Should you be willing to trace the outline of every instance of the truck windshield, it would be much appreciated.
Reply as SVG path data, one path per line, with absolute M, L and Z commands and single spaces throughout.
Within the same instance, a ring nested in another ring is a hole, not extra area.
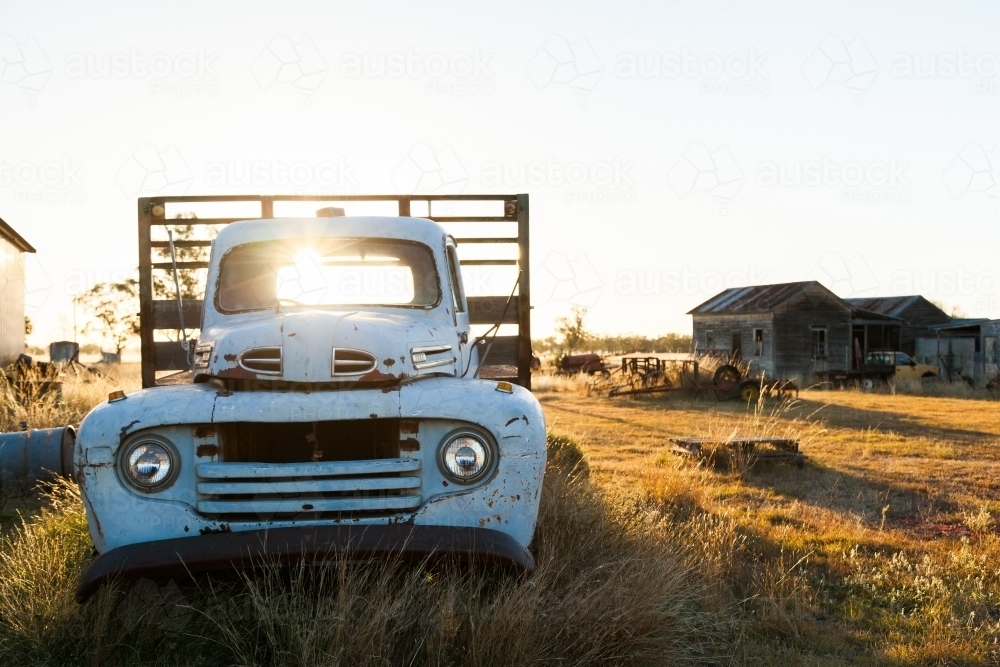
M 233 248 L 221 260 L 216 305 L 220 312 L 238 312 L 264 309 L 282 305 L 303 306 L 385 306 L 432 307 L 440 301 L 439 281 L 432 253 L 428 247 L 420 243 L 388 239 L 319 239 L 309 238 L 252 243 Z

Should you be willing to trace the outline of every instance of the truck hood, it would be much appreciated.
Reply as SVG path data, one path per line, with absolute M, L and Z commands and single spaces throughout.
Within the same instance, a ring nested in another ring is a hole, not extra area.
M 223 378 L 311 383 L 363 383 L 392 381 L 416 375 L 434 373 L 457 374 L 461 366 L 460 343 L 453 326 L 445 326 L 434 317 L 420 312 L 388 313 L 365 311 L 310 310 L 275 314 L 271 317 L 212 327 L 203 332 L 199 345 L 202 350 L 211 345 L 207 368 L 196 369 L 197 373 Z

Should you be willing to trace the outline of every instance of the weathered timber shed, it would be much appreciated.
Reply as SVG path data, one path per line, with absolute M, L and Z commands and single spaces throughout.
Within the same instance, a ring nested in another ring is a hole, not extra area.
M 817 281 L 801 282 L 733 288 L 724 291 L 690 311 L 693 321 L 693 341 L 697 353 L 714 354 L 747 362 L 754 371 L 773 377 L 794 380 L 802 387 L 813 385 L 817 373 L 846 368 L 850 362 L 852 315 L 852 307 Z
M 34 253 L 35 249 L 7 223 L 0 218 L 0 366 L 13 362 L 24 351 L 25 341 L 25 268 L 24 253 Z
M 933 326 L 929 335 L 919 337 L 916 342 L 916 351 L 915 358 L 922 363 L 938 364 L 946 378 L 953 379 L 963 378 L 974 381 L 988 381 L 998 376 L 998 338 L 1000 338 L 1000 320 L 956 318 L 947 323 Z
M 912 356 L 917 356 L 916 343 L 918 338 L 933 336 L 934 327 L 950 323 L 953 319 L 938 307 L 922 296 L 918 295 L 859 298 L 844 299 L 856 312 L 854 327 L 851 337 L 859 339 L 861 350 L 878 349 L 893 349 L 902 351 Z M 887 321 L 880 327 L 878 322 L 865 318 L 866 314 L 878 317 L 889 318 L 896 322 Z

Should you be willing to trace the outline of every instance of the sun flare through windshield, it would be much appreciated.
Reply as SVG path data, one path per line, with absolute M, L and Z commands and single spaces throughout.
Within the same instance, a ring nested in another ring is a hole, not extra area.
M 283 306 L 380 306 L 433 307 L 441 297 L 438 278 L 431 250 L 421 243 L 387 239 L 294 239 L 247 244 L 231 249 L 221 260 L 217 296 L 217 307 L 222 312 L 240 312 Z

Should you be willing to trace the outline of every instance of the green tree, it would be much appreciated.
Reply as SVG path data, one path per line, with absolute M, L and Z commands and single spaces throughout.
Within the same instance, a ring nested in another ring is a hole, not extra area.
M 556 330 L 562 339 L 562 349 L 568 354 L 581 347 L 584 342 L 590 337 L 585 326 L 585 320 L 588 310 L 582 306 L 572 306 L 569 317 L 561 317 L 557 319 L 557 326 Z
M 75 301 L 93 317 L 82 327 L 85 332 L 98 334 L 104 340 L 110 341 L 116 353 L 120 354 L 130 339 L 139 334 L 138 298 L 138 279 L 131 278 L 120 282 L 99 283 L 86 292 L 75 297 Z

